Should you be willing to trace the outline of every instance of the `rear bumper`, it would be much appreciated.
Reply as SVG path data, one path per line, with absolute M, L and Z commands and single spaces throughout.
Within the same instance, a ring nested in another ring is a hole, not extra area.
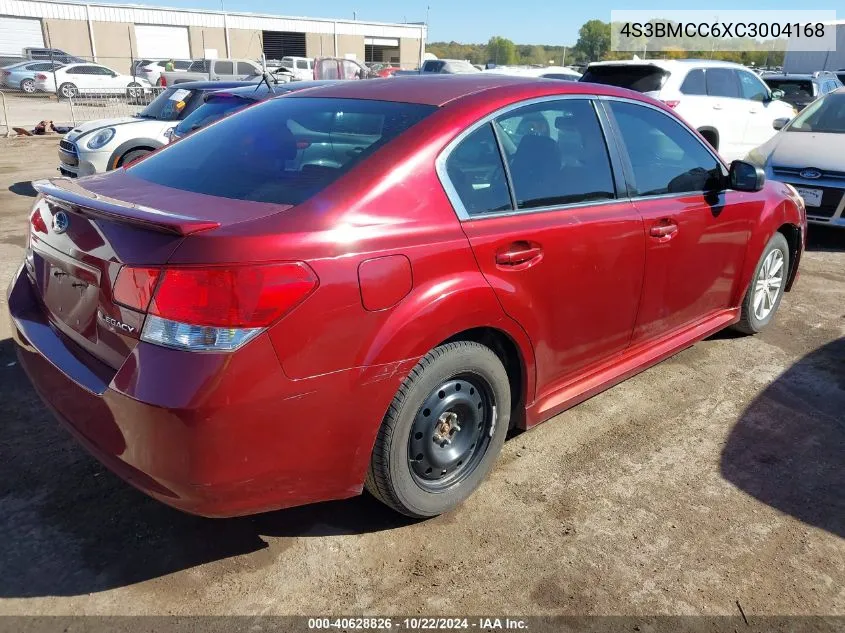
M 140 343 L 117 371 L 104 365 L 66 339 L 46 321 L 23 268 L 13 278 L 8 294 L 13 336 L 21 364 L 43 400 L 70 431 L 99 460 L 127 482 L 160 501 L 187 512 L 214 517 L 242 515 L 326 500 L 344 498 L 360 494 L 376 431 L 398 384 L 414 362 L 342 371 L 303 380 L 290 380 L 284 375 L 268 337 L 261 336 L 234 354 L 196 354 Z

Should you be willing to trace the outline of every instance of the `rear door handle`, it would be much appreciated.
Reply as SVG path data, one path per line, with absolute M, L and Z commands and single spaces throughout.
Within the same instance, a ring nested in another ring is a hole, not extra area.
M 661 241 L 667 241 L 673 237 L 678 232 L 679 228 L 677 224 L 671 221 L 664 221 L 663 223 L 650 227 L 649 232 L 650 236 L 656 238 Z
M 527 267 L 536 263 L 543 257 L 543 250 L 540 245 L 526 242 L 516 242 L 509 245 L 496 253 L 496 262 L 499 266 L 516 267 Z
M 719 103 L 717 103 L 713 105 L 713 109 L 718 110 L 724 109 L 723 108 L 723 106 Z

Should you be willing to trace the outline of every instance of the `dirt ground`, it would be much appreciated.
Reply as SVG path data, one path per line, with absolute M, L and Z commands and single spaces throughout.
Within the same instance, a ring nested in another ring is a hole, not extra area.
M 719 334 L 507 443 L 489 480 L 456 512 L 420 523 L 399 518 L 367 496 L 236 520 L 207 520 L 181 514 L 143 496 L 105 470 L 64 432 L 45 410 L 16 364 L 5 315 L 0 325 L 0 614 L 519 614 L 738 615 L 737 600 L 746 614 L 845 614 L 845 248 L 845 233 L 814 228 L 796 289 L 783 300 L 775 325 L 758 338 Z M 32 140 L 0 143 L 0 284 L 4 288 L 22 258 L 32 191 L 28 181 L 56 174 L 56 143 Z

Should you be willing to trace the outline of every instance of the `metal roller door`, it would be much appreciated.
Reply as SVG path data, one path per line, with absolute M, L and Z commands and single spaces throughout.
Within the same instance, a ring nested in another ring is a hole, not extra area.
M 41 24 L 41 20 L 36 18 L 18 18 L 0 16 L 0 57 L 20 57 L 24 48 L 29 47 L 44 48 L 44 42 Z
M 151 59 L 162 58 L 191 59 L 189 40 L 188 27 L 183 27 L 150 25 L 135 25 L 135 34 L 137 45 L 137 57 Z

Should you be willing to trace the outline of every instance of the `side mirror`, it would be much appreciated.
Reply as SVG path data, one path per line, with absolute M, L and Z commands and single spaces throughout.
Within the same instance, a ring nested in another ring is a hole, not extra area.
M 740 160 L 736 160 L 731 163 L 729 173 L 729 185 L 732 190 L 754 192 L 761 190 L 765 183 L 765 174 L 762 169 L 750 163 Z
M 772 127 L 776 130 L 780 130 L 788 124 L 790 120 L 789 118 L 777 118 L 772 123 Z
M 781 90 L 780 89 L 776 89 L 771 91 L 771 100 L 778 100 L 782 99 L 785 93 Z

